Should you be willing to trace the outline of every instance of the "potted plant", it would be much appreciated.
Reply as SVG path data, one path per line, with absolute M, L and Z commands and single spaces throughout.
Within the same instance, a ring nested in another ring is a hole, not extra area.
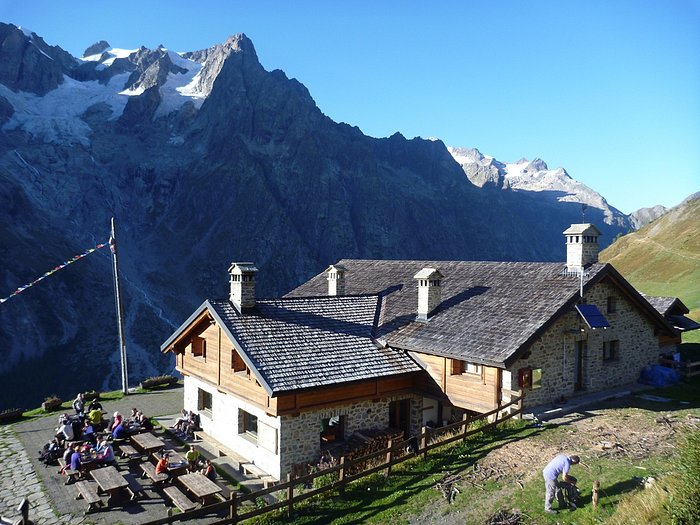
M 52 411 L 61 406 L 62 402 L 61 398 L 55 395 L 53 395 L 46 398 L 42 404 L 42 409 L 46 412 Z

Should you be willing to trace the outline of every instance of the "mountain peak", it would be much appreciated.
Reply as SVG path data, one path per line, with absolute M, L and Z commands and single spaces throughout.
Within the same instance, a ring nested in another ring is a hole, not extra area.
M 104 40 L 100 40 L 102 41 L 97 42 L 86 48 L 83 54 L 83 58 L 95 55 L 97 55 L 102 53 L 111 47 L 109 43 Z

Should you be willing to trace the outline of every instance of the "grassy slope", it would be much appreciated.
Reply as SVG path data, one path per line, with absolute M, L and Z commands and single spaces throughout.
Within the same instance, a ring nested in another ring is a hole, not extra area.
M 690 310 L 690 317 L 700 321 L 700 199 L 696 199 L 674 209 L 638 231 L 620 238 L 600 254 L 601 261 L 611 263 L 638 289 L 650 295 L 679 297 Z M 700 340 L 696 333 L 689 340 Z

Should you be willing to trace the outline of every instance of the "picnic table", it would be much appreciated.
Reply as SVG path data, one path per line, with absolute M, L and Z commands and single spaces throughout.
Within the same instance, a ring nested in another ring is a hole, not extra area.
M 107 506 L 109 506 L 112 500 L 112 497 L 118 493 L 122 489 L 128 486 L 129 484 L 128 480 L 113 466 L 107 466 L 107 467 L 96 469 L 90 472 L 91 477 L 95 480 L 98 485 L 100 490 L 108 494 Z
M 172 476 L 177 476 L 185 472 L 188 466 L 188 462 L 181 454 L 176 451 L 172 450 L 166 450 L 162 452 L 168 454 L 168 473 Z M 153 454 L 154 459 L 156 462 L 162 457 L 161 453 L 157 452 Z
M 146 455 L 150 455 L 153 452 L 161 449 L 165 447 L 165 444 L 162 439 L 149 432 L 136 434 L 130 436 L 131 442 L 139 449 L 143 451 Z
M 199 499 L 203 506 L 206 504 L 206 500 L 218 493 L 222 492 L 222 488 L 201 473 L 196 472 L 177 477 L 178 481 L 198 499 Z

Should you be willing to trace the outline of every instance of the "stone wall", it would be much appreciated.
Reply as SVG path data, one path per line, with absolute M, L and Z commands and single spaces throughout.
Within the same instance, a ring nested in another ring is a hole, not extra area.
M 320 434 L 322 420 L 338 415 L 344 416 L 345 434 L 346 438 L 355 432 L 364 429 L 383 429 L 389 427 L 389 404 L 394 401 L 411 397 L 411 432 L 419 433 L 421 412 L 419 403 L 420 398 L 408 396 L 384 398 L 378 401 L 368 400 L 356 403 L 301 413 L 295 416 L 281 416 L 279 449 L 280 453 L 280 469 L 283 476 L 292 469 L 293 465 L 300 463 L 316 463 L 320 457 Z
M 659 354 L 658 337 L 654 335 L 654 324 L 615 287 L 602 281 L 584 294 L 586 303 L 595 304 L 611 325 L 608 329 L 591 330 L 573 308 L 558 320 L 531 346 L 529 357 L 520 359 L 511 366 L 510 381 L 504 373 L 504 387 L 518 391 L 518 369 L 525 367 L 542 368 L 542 387 L 534 390 L 526 389 L 525 407 L 553 402 L 562 397 L 568 398 L 575 394 L 576 375 L 577 341 L 586 341 L 587 347 L 584 353 L 582 365 L 582 391 L 589 392 L 607 389 L 635 382 L 644 366 L 655 362 Z M 603 342 L 619 341 L 618 357 L 614 360 L 603 360 Z M 607 296 L 616 297 L 616 313 L 607 313 Z

